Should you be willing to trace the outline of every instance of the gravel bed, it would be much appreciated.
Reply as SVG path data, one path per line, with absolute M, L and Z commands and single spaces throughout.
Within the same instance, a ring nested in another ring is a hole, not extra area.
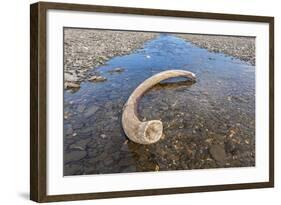
M 154 38 L 158 35 L 154 33 L 119 31 L 100 30 L 88 29 L 80 29 L 66 28 L 64 31 L 64 71 L 65 83 L 70 87 L 74 85 L 79 85 L 79 83 L 87 78 L 87 74 L 86 74 L 88 70 L 99 66 L 106 63 L 109 59 L 115 56 L 125 55 L 130 53 L 137 49 L 142 47 L 145 42 Z
M 252 65 L 255 65 L 255 38 L 253 37 L 245 37 L 223 36 L 209 35 L 187 34 L 177 34 L 177 36 L 182 38 L 202 48 L 205 48 L 212 52 L 220 52 L 240 59 L 241 60 L 248 62 Z

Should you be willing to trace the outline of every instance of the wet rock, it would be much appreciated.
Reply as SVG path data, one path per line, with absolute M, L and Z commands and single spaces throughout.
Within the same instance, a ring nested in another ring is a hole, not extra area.
M 64 86 L 65 86 L 66 89 L 74 89 L 77 88 L 75 89 L 80 88 L 80 85 L 76 83 L 72 82 L 65 82 Z
M 123 158 L 125 159 L 120 159 L 119 164 L 120 167 L 124 167 L 133 165 L 134 164 L 134 160 L 130 158 Z
M 124 143 L 121 148 L 121 151 L 126 152 L 128 152 L 129 151 L 128 144 L 126 144 Z
M 65 131 L 66 136 L 67 135 L 71 135 L 73 132 L 72 126 L 69 124 L 67 126 L 66 124 Z
M 137 170 L 135 166 L 133 165 L 123 168 L 121 172 L 123 173 L 136 172 Z
M 88 162 L 93 165 L 97 165 L 97 163 L 101 163 L 106 159 L 107 155 L 104 151 L 103 153 L 98 153 L 93 155 L 93 153 L 91 154 L 92 158 L 89 159 Z
M 80 140 L 75 143 L 69 146 L 71 147 L 68 148 L 72 149 L 83 150 L 85 150 L 87 144 L 89 143 L 90 139 L 82 139 L 84 140 Z
M 81 105 L 78 105 L 77 109 L 79 112 L 83 112 L 85 110 L 86 106 L 83 104 L 79 104 Z
M 71 164 L 66 164 L 64 167 L 64 176 L 68 176 L 77 174 L 82 173 L 83 169 L 83 166 L 82 166 L 78 164 L 73 164 L 69 163 Z
M 64 163 L 68 163 L 73 161 L 77 161 L 83 159 L 86 155 L 87 154 L 86 151 L 80 150 L 73 150 L 75 151 L 71 151 L 67 153 L 65 153 L 64 158 Z
M 86 127 L 80 130 L 79 133 L 79 137 L 83 138 L 87 138 L 91 136 L 92 134 L 92 127 L 88 126 L 89 127 Z
M 89 143 L 88 142 L 88 147 L 91 146 L 91 147 L 92 148 L 88 148 L 87 153 L 88 151 L 88 155 L 91 159 L 91 157 L 95 157 L 98 153 L 98 150 L 94 147 L 92 147 L 93 146 Z
M 100 108 L 96 105 L 93 105 L 85 111 L 84 115 L 85 117 L 89 117 L 93 115 L 94 113 L 95 115 L 95 112 Z
M 190 147 L 186 146 L 185 151 L 186 149 L 186 155 L 187 155 L 189 159 L 194 159 L 196 151 L 191 149 Z
M 116 73 L 120 73 L 124 71 L 124 68 L 116 67 L 118 68 L 114 68 L 113 70 L 107 71 L 111 74 Z
M 107 80 L 106 78 L 102 76 L 98 76 L 94 75 L 95 76 L 91 76 L 88 80 L 88 81 L 95 82 L 103 82 Z
M 76 141 L 72 138 L 67 138 L 65 144 L 69 145 L 75 142 Z
M 215 140 L 219 142 L 219 143 L 224 141 L 225 137 L 224 135 L 216 135 L 215 138 Z
M 220 162 L 224 162 L 226 159 L 226 154 L 225 152 L 224 145 L 218 144 L 214 144 L 216 145 L 211 145 L 211 146 L 209 150 L 211 155 L 216 161 Z
M 169 159 L 173 161 L 174 162 L 178 161 L 179 160 L 179 156 L 174 154 L 170 154 L 169 157 Z
M 72 125 L 73 129 L 81 129 L 82 128 L 84 124 L 81 122 L 76 122 Z
M 108 153 L 104 152 L 102 153 L 96 157 L 96 160 L 101 161 L 105 160 L 107 156 L 107 154 Z
M 234 151 L 236 147 L 234 142 L 232 140 L 228 140 L 225 144 L 226 153 L 227 152 L 229 152 L 230 153 Z
M 104 165 L 108 166 L 114 162 L 112 158 L 110 157 L 106 158 L 104 161 Z

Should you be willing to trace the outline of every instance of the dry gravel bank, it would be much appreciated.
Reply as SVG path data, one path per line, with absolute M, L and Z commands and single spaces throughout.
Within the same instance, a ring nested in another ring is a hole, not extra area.
M 154 33 L 137 32 L 119 31 L 98 30 L 90 29 L 80 29 L 66 28 L 64 31 L 64 65 L 65 81 L 68 85 L 77 84 L 88 77 L 86 73 L 89 69 L 94 68 L 103 64 L 111 58 L 117 56 L 128 54 L 132 52 L 136 49 L 141 48 L 145 42 L 154 38 L 158 35 Z
M 178 34 L 177 36 L 182 38 L 202 48 L 205 48 L 212 52 L 220 52 L 240 59 L 244 61 L 248 62 L 252 65 L 255 65 L 255 38 L 253 37 L 245 37 L 223 36 L 209 35 L 187 34 Z

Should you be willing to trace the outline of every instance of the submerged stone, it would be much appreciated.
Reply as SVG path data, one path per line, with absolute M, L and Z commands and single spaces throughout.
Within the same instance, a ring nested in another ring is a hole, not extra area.
M 226 155 L 225 151 L 224 146 L 220 144 L 215 144 L 217 145 L 212 145 L 209 150 L 211 155 L 216 161 L 220 162 L 224 162 L 226 159 Z

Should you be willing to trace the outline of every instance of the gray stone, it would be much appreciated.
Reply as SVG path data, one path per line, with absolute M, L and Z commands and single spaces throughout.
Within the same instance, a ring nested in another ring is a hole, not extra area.
M 73 151 L 72 151 L 68 153 L 65 154 L 64 159 L 64 163 L 68 163 L 73 161 L 77 161 L 82 159 L 87 155 L 86 151 L 80 150 L 75 150 Z
M 232 140 L 228 140 L 225 144 L 225 148 L 227 152 L 233 152 L 236 148 L 235 144 Z
M 107 158 L 107 154 L 108 153 L 105 152 L 101 153 L 101 154 L 96 156 L 95 159 L 97 161 L 101 161 L 105 160 L 106 156 Z
M 123 144 L 121 148 L 121 151 L 126 152 L 130 151 L 129 150 L 129 149 L 127 144 Z
M 100 76 L 91 76 L 88 80 L 88 81 L 95 82 L 102 82 L 108 80 L 104 77 Z
M 66 136 L 67 135 L 71 135 L 73 132 L 72 126 L 70 124 L 66 126 L 65 131 Z
M 93 105 L 85 111 L 84 115 L 85 117 L 89 117 L 93 115 L 99 108 L 97 105 Z
M 74 128 L 72 129 L 81 129 L 83 127 L 83 123 L 81 122 L 75 122 L 72 127 Z
M 78 173 L 81 173 L 83 170 L 83 166 L 76 164 L 68 164 L 64 166 L 64 176 L 69 176 L 74 175 Z
M 79 137 L 86 138 L 83 136 L 90 136 L 92 134 L 92 130 L 93 128 L 89 126 L 87 127 L 86 127 L 80 130 L 79 135 Z
M 78 105 L 77 109 L 79 112 L 83 112 L 85 110 L 86 106 L 83 104 L 79 104 L 81 105 Z
M 214 145 L 211 145 L 210 149 L 209 150 L 211 155 L 216 161 L 220 162 L 224 162 L 226 159 L 226 155 L 224 147 L 224 145 L 218 144 Z
M 121 172 L 124 173 L 132 172 L 136 172 L 137 170 L 135 165 L 133 165 L 123 168 Z
M 75 143 L 71 145 L 70 144 L 70 149 L 72 149 L 85 150 L 87 144 L 89 143 L 90 139 L 83 139 L 81 140 L 80 140 Z
M 107 71 L 112 74 L 113 73 L 120 73 L 124 71 L 124 68 L 117 67 L 117 68 L 112 69 L 114 70 Z
M 128 140 L 127 140 L 122 144 L 121 149 L 121 151 L 126 152 L 130 151 L 129 150 L 128 145 Z
M 78 77 L 74 74 L 64 73 L 64 80 L 68 82 L 77 82 L 78 81 Z
M 77 88 L 75 89 L 80 88 L 80 85 L 76 83 L 72 82 L 65 82 L 65 84 L 64 84 L 66 89 L 74 89 Z
M 106 158 L 104 161 L 104 165 L 108 166 L 114 162 L 112 158 L 110 157 Z
M 133 165 L 134 163 L 133 159 L 129 158 L 124 158 L 120 159 L 119 163 L 118 163 L 120 167 L 123 167 Z

